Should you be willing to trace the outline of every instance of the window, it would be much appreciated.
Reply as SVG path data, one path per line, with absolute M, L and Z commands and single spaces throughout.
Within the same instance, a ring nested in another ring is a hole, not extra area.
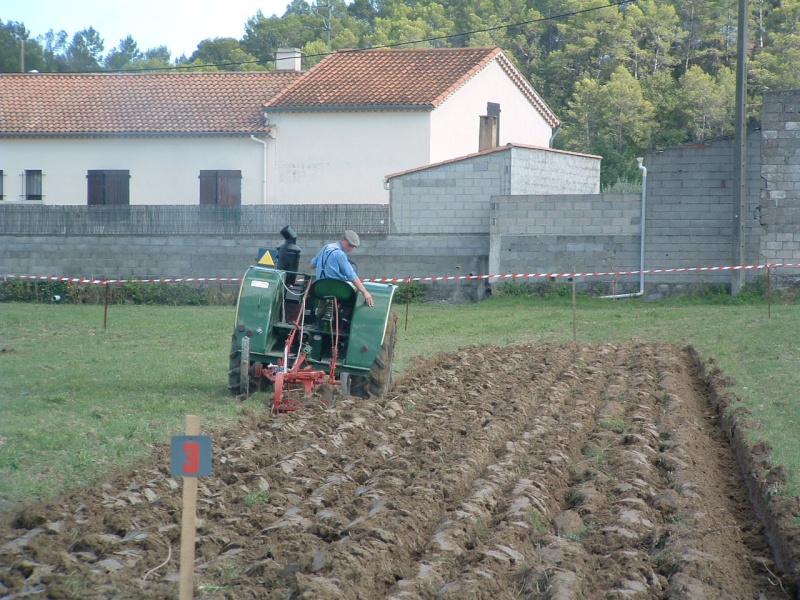
M 200 205 L 214 205 L 237 206 L 241 206 L 241 184 L 242 176 L 240 170 L 201 170 L 199 175 L 200 183 Z
M 26 170 L 24 176 L 24 196 L 26 200 L 43 200 L 42 185 L 43 175 L 41 170 Z
M 89 170 L 87 174 L 87 205 L 130 206 L 130 170 Z

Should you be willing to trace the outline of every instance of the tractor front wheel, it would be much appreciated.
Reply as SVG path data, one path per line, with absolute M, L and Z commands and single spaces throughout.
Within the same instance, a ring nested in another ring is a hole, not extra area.
M 242 393 L 241 378 L 241 352 L 238 346 L 236 334 L 232 335 L 232 342 L 230 356 L 228 376 L 228 388 L 230 395 L 237 396 Z

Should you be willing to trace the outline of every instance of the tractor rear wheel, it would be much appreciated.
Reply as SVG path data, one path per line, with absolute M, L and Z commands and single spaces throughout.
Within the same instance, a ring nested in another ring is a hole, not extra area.
M 391 373 L 397 330 L 397 317 L 395 313 L 390 313 L 388 320 L 383 343 L 373 363 L 368 377 L 354 376 L 350 377 L 350 395 L 358 397 L 380 397 L 387 391 L 391 382 Z

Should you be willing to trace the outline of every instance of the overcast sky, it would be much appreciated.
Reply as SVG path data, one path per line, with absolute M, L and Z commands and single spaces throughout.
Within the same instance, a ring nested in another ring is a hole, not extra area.
M 219 37 L 243 38 L 246 21 L 260 9 L 265 16 L 282 16 L 291 0 L 31 0 L 0 0 L 0 20 L 4 23 L 11 21 L 22 22 L 34 38 L 52 29 L 56 31 L 65 30 L 71 38 L 76 32 L 93 27 L 105 41 L 105 55 L 122 40 L 130 34 L 142 51 L 165 44 L 175 59 L 182 54 L 190 57 L 201 40 Z

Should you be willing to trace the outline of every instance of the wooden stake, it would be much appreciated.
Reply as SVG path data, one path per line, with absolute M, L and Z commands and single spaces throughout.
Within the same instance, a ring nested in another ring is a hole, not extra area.
M 406 303 L 405 320 L 405 331 L 408 327 L 408 320 L 410 301 L 410 291 L 411 279 L 408 279 L 406 283 L 407 287 Z
M 767 266 L 767 288 L 768 310 L 768 319 L 772 320 L 771 319 L 771 270 L 769 264 Z
M 193 574 L 195 554 L 196 515 L 197 495 L 197 477 L 183 477 L 183 497 L 179 585 L 179 600 L 192 600 L 194 589 Z M 186 415 L 186 428 L 185 435 L 190 436 L 199 435 L 199 418 L 195 415 Z
M 572 318 L 573 338 L 573 342 L 577 341 L 576 320 L 577 317 L 576 312 L 576 283 L 575 278 L 572 278 Z
M 104 314 L 103 331 L 106 331 L 107 327 L 108 303 L 109 305 L 109 284 L 107 281 L 105 285 L 104 309 Z

